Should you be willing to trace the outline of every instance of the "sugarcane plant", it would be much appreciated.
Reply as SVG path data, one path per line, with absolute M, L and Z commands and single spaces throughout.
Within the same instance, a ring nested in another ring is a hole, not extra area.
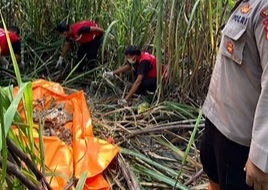
M 118 175 L 118 170 L 108 169 L 106 176 L 112 187 L 125 189 L 124 187 L 134 188 L 139 187 L 179 188 L 194 187 L 193 182 L 189 182 L 190 177 L 201 171 L 197 145 L 202 132 L 203 120 L 198 117 L 199 109 L 204 100 L 215 59 L 221 33 L 220 27 L 224 22 L 235 0 L 206 1 L 200 0 L 174 0 L 170 1 L 136 0 L 119 1 L 115 0 L 85 0 L 71 1 L 46 0 L 41 2 L 37 0 L 12 0 L 0 2 L 2 14 L 9 25 L 14 24 L 20 25 L 22 29 L 22 57 L 27 66 L 20 72 L 16 62 L 12 60 L 14 69 L 7 70 L 8 79 L 1 80 L 9 87 L 0 87 L 1 149 L 2 185 L 16 189 L 27 188 L 18 181 L 25 179 L 18 176 L 23 176 L 35 186 L 39 187 L 43 184 L 41 176 L 37 177 L 32 169 L 20 163 L 26 161 L 11 151 L 8 145 L 10 139 L 20 150 L 24 152 L 35 166 L 41 166 L 42 175 L 46 176 L 43 160 L 42 139 L 39 147 L 35 147 L 32 137 L 33 124 L 32 123 L 31 82 L 27 82 L 41 77 L 60 82 L 67 88 L 77 87 L 84 79 L 90 80 L 90 106 L 95 123 L 95 133 L 104 138 L 112 135 L 119 145 L 123 147 L 118 158 L 119 173 L 131 183 L 126 184 Z M 156 55 L 158 64 L 158 81 L 159 91 L 147 100 L 151 106 L 141 113 L 137 113 L 137 105 L 126 108 L 119 108 L 116 104 L 116 98 L 121 97 L 128 85 L 129 77 L 121 76 L 112 81 L 106 81 L 101 78 L 104 70 L 113 70 L 124 64 L 124 51 L 125 47 L 132 44 Z M 76 56 L 73 52 L 78 47 L 74 46 L 66 61 L 64 70 L 57 70 L 55 66 L 63 41 L 54 31 L 54 27 L 60 22 L 73 23 L 84 19 L 97 21 L 106 31 L 100 53 L 98 67 L 94 70 L 85 72 L 79 75 L 75 74 L 73 64 Z M 160 63 L 164 63 L 168 69 L 168 82 L 162 85 L 160 78 Z M 19 102 L 23 102 L 27 118 L 26 124 L 22 122 L 16 110 Z M 158 147 L 171 151 L 175 158 L 164 155 L 160 155 Z M 19 92 L 13 98 L 11 84 L 19 85 Z M 15 164 L 21 175 L 11 174 L 9 168 Z M 19 129 L 19 137 L 12 133 L 11 124 Z M 144 145 L 143 138 L 148 139 L 158 146 Z M 82 188 L 85 179 L 83 174 L 77 187 Z M 173 137 L 183 142 L 175 147 Z M 195 185 L 200 185 L 205 179 L 202 175 L 200 179 Z M 25 142 L 22 136 L 26 136 L 29 141 Z M 32 154 L 37 149 L 40 155 Z M 174 162 L 179 165 L 174 166 Z
M 6 26 L 1 12 L 1 17 L 5 31 L 13 65 L 16 76 L 18 87 L 19 88 L 17 94 L 13 97 L 13 86 L 4 87 L 6 88 L 1 87 L 0 92 L 1 134 L 0 151 L 1 149 L 0 163 L 2 168 L 1 173 L 1 183 L 3 187 L 6 186 L 10 189 L 30 189 L 37 190 L 42 187 L 46 189 L 52 189 L 43 174 L 37 168 L 36 156 L 34 153 L 35 145 L 34 147 L 33 136 L 32 104 L 31 83 L 29 82 L 23 83 L 21 79 L 19 69 L 11 44 Z M 18 105 L 23 102 L 27 123 L 23 124 L 21 118 L 17 111 Z M 18 135 L 11 129 L 12 125 L 16 126 L 19 130 Z M 24 135 L 29 141 L 26 143 L 22 140 Z M 38 163 L 43 162 L 39 160 Z

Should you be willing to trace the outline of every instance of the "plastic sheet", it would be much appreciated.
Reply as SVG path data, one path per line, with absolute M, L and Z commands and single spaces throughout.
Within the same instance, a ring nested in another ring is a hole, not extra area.
M 64 107 L 63 109 L 72 114 L 72 120 L 64 124 L 64 127 L 70 129 L 72 132 L 72 144 L 68 145 L 61 140 L 56 136 L 43 136 L 45 155 L 45 165 L 51 170 L 46 173 L 55 173 L 56 176 L 46 178 L 51 184 L 53 190 L 62 190 L 66 185 L 69 179 L 70 179 L 74 176 L 79 179 L 83 172 L 87 172 L 87 179 L 83 190 L 109 190 L 109 185 L 102 175 L 102 173 L 117 154 L 120 148 L 104 140 L 94 137 L 92 121 L 88 107 L 82 90 L 71 94 L 66 94 L 63 88 L 60 84 L 43 80 L 37 80 L 32 83 L 33 97 L 33 108 L 40 111 L 50 109 L 53 104 L 58 105 L 63 103 Z M 38 130 L 34 130 L 34 139 L 38 147 Z M 19 109 L 23 117 L 22 105 Z M 16 88 L 14 92 L 16 94 Z

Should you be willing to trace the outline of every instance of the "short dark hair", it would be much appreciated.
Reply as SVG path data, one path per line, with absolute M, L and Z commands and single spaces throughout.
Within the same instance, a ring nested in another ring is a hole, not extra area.
M 141 50 L 136 46 L 130 45 L 132 46 L 127 47 L 124 53 L 126 55 L 132 55 L 130 56 L 135 55 L 141 55 Z
M 8 26 L 8 31 L 10 31 L 18 35 L 20 35 L 20 31 L 19 27 L 13 25 L 9 27 Z
M 69 31 L 70 28 L 68 24 L 62 23 L 58 24 L 56 27 L 56 31 L 60 32 L 58 33 L 62 33 L 68 31 Z

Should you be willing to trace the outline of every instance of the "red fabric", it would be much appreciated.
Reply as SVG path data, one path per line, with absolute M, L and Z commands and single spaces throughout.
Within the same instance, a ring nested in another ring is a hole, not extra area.
M 156 60 L 155 56 L 152 55 L 146 52 L 141 52 L 141 57 L 139 61 L 139 65 L 142 61 L 146 61 L 145 60 L 150 62 L 152 67 L 147 74 L 146 77 L 152 78 L 156 78 L 157 76 L 157 71 Z
M 4 56 L 9 54 L 9 49 L 7 41 L 6 34 L 4 29 L 0 28 L 0 43 L 1 51 L 1 55 Z M 20 39 L 15 33 L 8 31 L 8 33 L 11 43 L 15 42 L 16 41 L 20 40 Z
M 102 34 L 100 33 L 102 32 L 90 32 L 86 34 L 84 34 L 80 37 L 78 34 L 78 30 L 82 27 L 84 26 L 89 27 L 98 27 L 98 26 L 95 22 L 91 21 L 83 21 L 76 23 L 70 26 L 71 29 L 73 33 L 74 39 L 77 43 L 84 43 L 92 41 L 94 38 Z
M 152 78 L 156 78 L 157 76 L 157 61 L 155 57 L 155 56 L 152 55 L 146 52 L 141 52 L 141 57 L 139 61 L 139 65 L 142 61 L 146 61 L 145 60 L 150 62 L 152 67 L 146 76 L 147 77 Z M 164 65 L 163 64 L 161 65 L 162 69 L 162 76 L 166 73 L 166 69 Z

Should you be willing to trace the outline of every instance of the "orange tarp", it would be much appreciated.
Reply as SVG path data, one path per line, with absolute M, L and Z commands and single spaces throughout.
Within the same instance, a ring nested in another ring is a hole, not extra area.
M 46 172 L 49 173 L 54 172 L 59 175 L 47 179 L 51 184 L 53 190 L 62 190 L 67 183 L 66 177 L 68 180 L 74 176 L 79 179 L 79 178 L 83 172 L 87 172 L 87 179 L 83 190 L 108 190 L 110 187 L 102 175 L 102 173 L 119 151 L 118 147 L 104 140 L 94 137 L 91 116 L 82 90 L 69 95 L 64 92 L 64 90 L 60 84 L 43 80 L 37 80 L 32 83 L 33 99 L 33 107 L 38 106 L 34 103 L 43 99 L 45 107 L 49 105 L 52 97 L 56 104 L 63 102 L 65 103 L 65 109 L 72 114 L 72 120 L 64 125 L 65 128 L 71 129 L 73 136 L 71 145 L 67 145 L 56 136 L 43 136 L 45 152 L 45 164 L 51 170 Z M 38 134 L 36 130 L 34 132 L 34 140 L 38 146 Z M 21 112 L 23 118 L 23 112 Z

